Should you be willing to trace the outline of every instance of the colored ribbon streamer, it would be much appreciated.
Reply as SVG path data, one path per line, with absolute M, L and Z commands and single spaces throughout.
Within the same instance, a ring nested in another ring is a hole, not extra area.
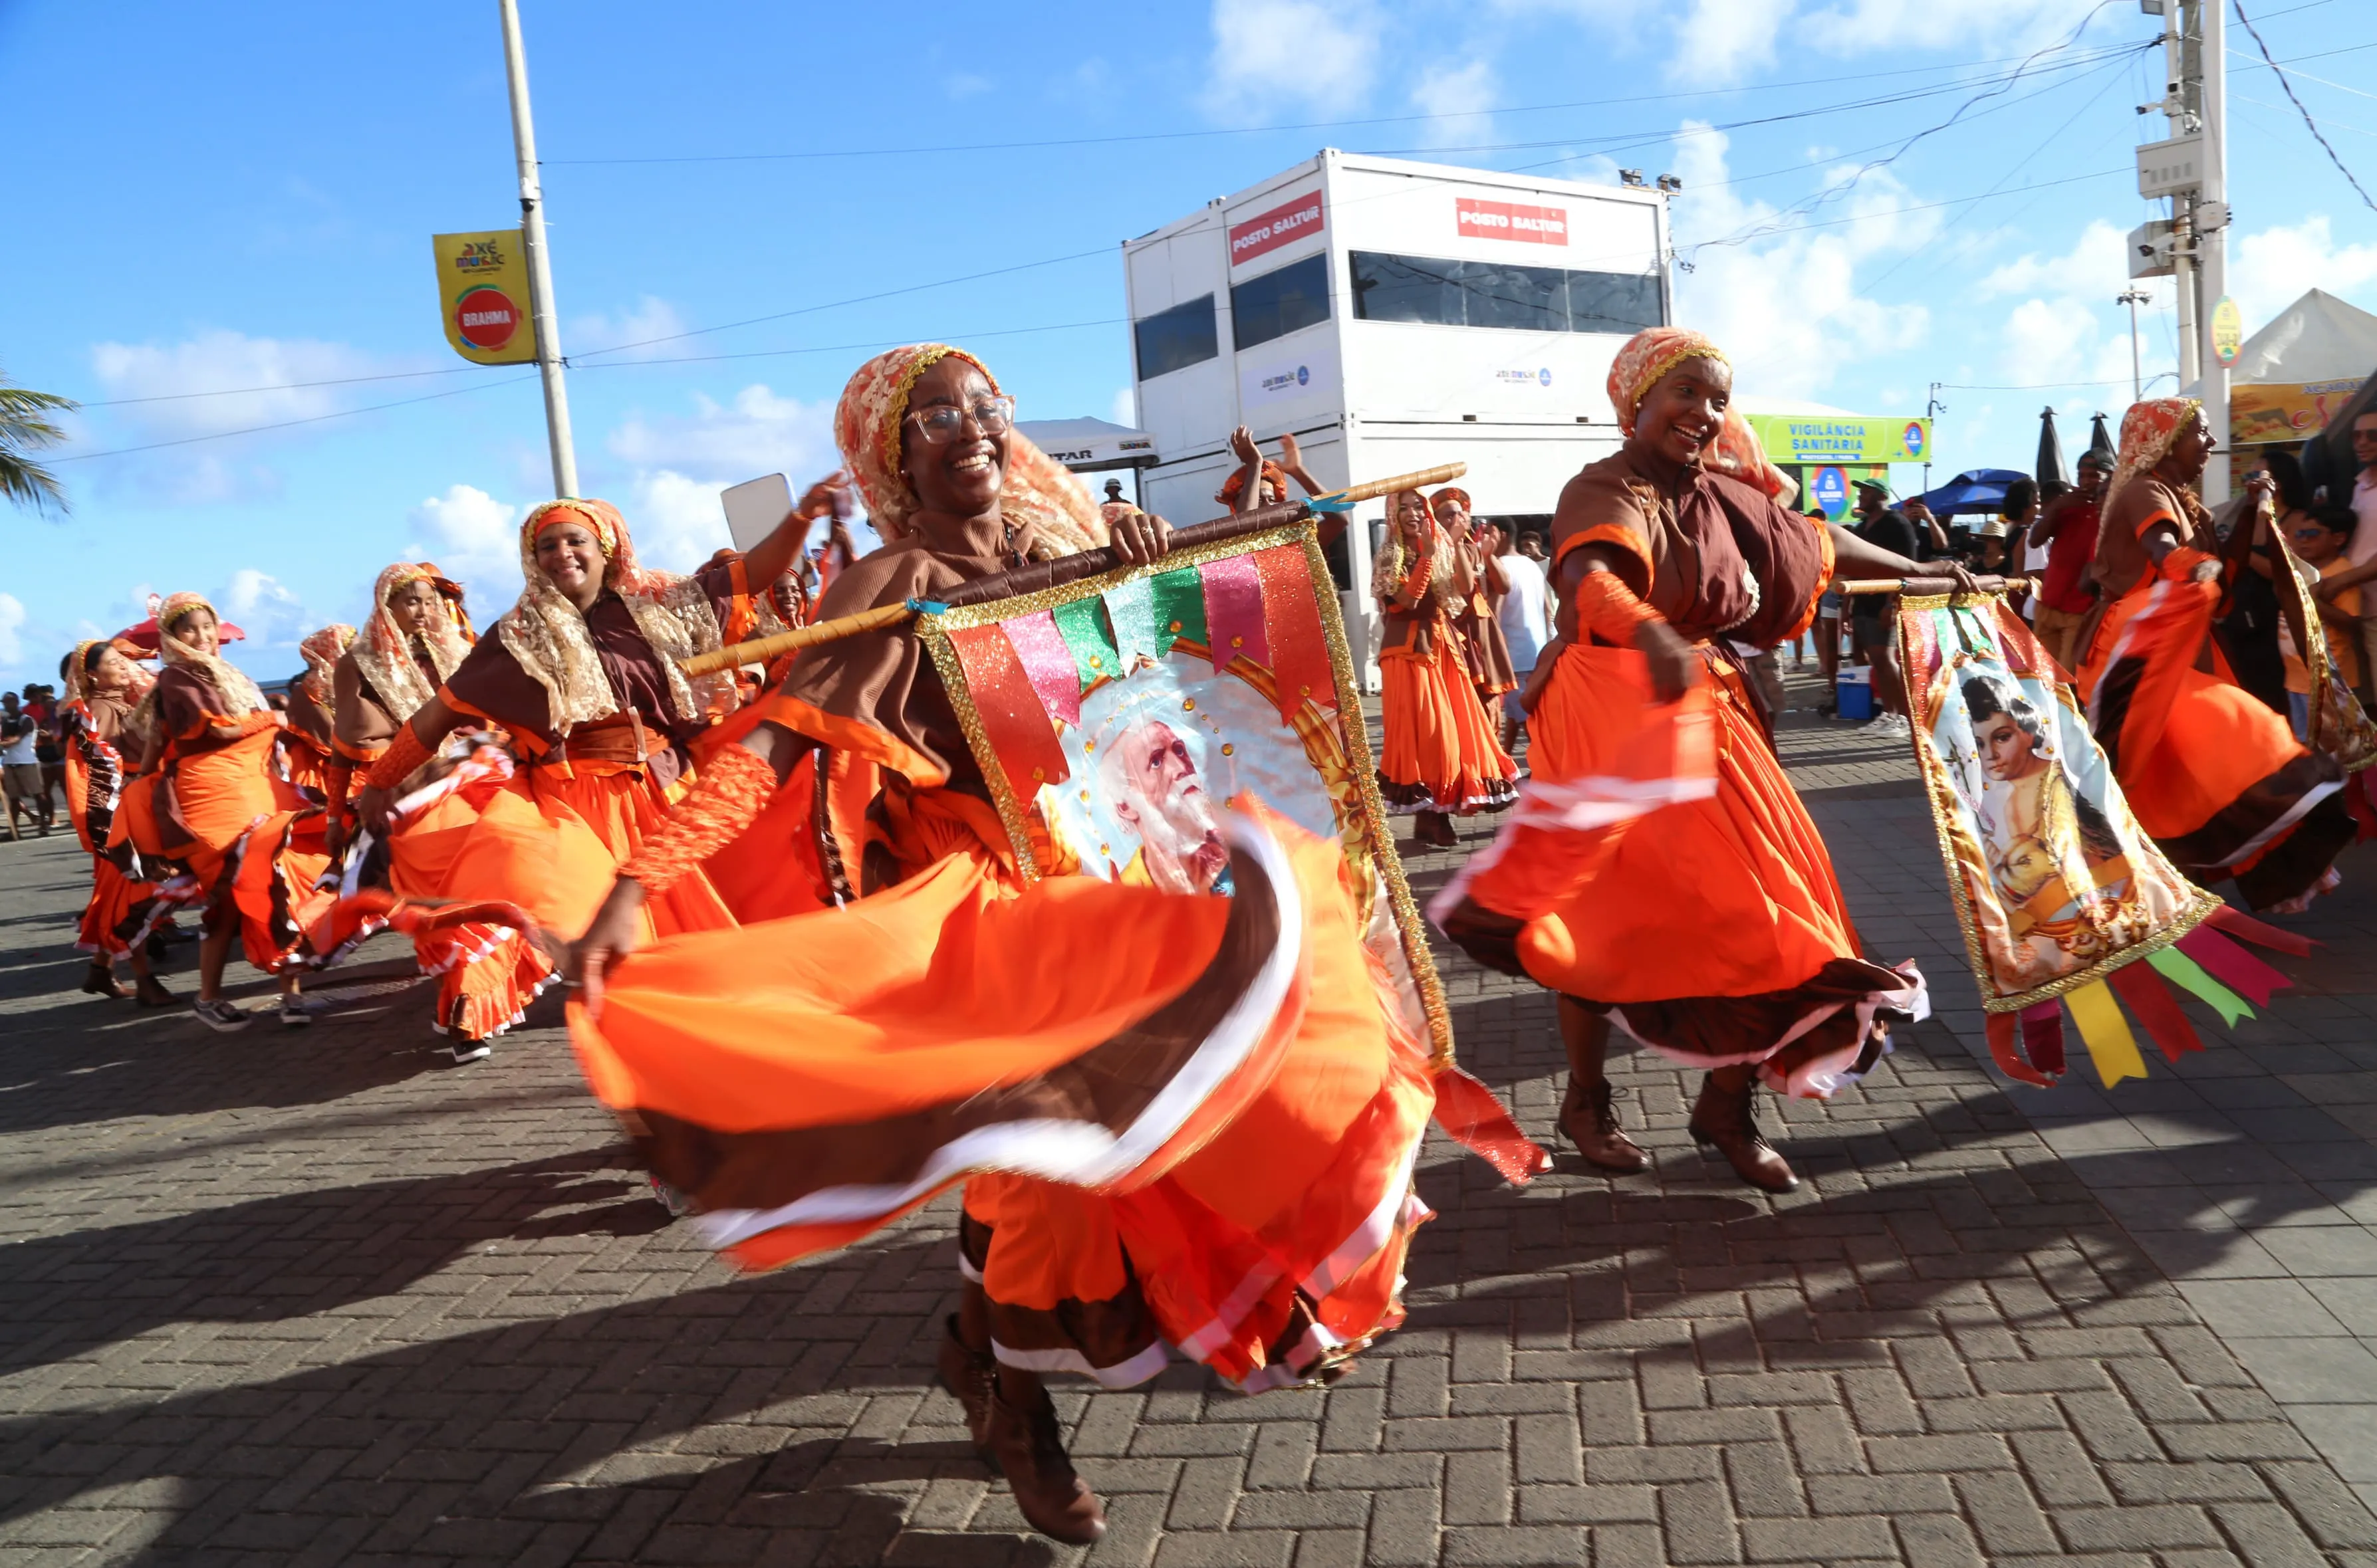
M 1000 624 L 1031 683 L 1049 713 L 1076 728 L 1080 725 L 1081 683 L 1072 651 L 1049 612 L 1043 612 Z
M 2162 975 L 2219 1013 L 2228 1027 L 2256 1016 L 2252 1006 L 2204 969 L 2195 960 L 2175 947 L 2166 947 L 2149 955 L 2147 961 Z
M 2267 1006 L 2274 990 L 2292 985 L 2287 977 L 2216 932 L 2200 925 L 2175 944 L 2223 983 L 2250 999 L 2256 1006 Z
M 1333 671 L 1303 546 L 1284 545 L 1256 552 L 1253 558 L 1260 587 L 1277 704 L 1284 717 L 1290 715 L 1307 699 L 1327 710 L 1338 706 Z
M 1176 639 L 1210 646 L 1204 588 L 1199 573 L 1193 567 L 1163 573 L 1150 579 L 1151 597 L 1159 642 L 1167 653 Z
M 1308 509 L 1315 513 L 1344 514 L 1352 512 L 1358 504 L 1354 501 L 1334 499 L 1316 496 L 1306 503 Z
M 2025 1048 L 2030 1061 L 2042 1071 L 2059 1078 L 2067 1069 L 2061 1003 L 2050 1000 L 2023 1010 L 2020 1015 Z
M 1151 580 L 1141 576 L 1107 590 L 1103 598 L 1119 661 L 1118 675 L 1133 671 L 1142 657 L 1152 662 L 1170 648 L 1169 637 L 1160 636 L 1154 611 Z
M 950 643 L 959 656 L 985 739 L 1019 802 L 1029 806 L 1040 785 L 1060 782 L 1069 774 L 1052 720 L 1012 645 L 1000 627 L 996 624 L 950 633 Z
M 2111 971 L 2107 980 L 2169 1061 L 2176 1063 L 2185 1053 L 2204 1049 L 2165 980 L 2150 966 L 2129 962 Z
M 1054 620 L 1071 652 L 1082 688 L 1123 673 L 1118 652 L 1104 624 L 1099 601 L 1093 598 L 1058 606 L 1053 612 Z
M 2037 1087 L 2050 1087 L 2055 1081 L 2023 1059 L 2016 1044 L 2020 1022 L 2014 1013 L 1992 1013 L 1986 1016 L 1985 1026 L 1986 1036 L 1992 1057 L 2001 1071 L 2014 1080 Z
M 2298 956 L 2310 956 L 2316 944 L 2313 940 L 2265 923 L 2227 904 L 2215 906 L 2208 915 L 2209 922 L 2232 937 Z
M 2068 992 L 2063 999 L 2070 1010 L 2103 1086 L 2109 1087 L 2128 1077 L 2145 1077 L 2145 1067 L 2131 1027 L 2107 985 L 2101 980 Z
M 1207 562 L 1199 568 L 1210 646 L 1216 670 L 1224 668 L 1233 658 L 1244 658 L 1257 665 L 1269 666 L 1270 656 L 1259 574 L 1250 556 L 1241 555 Z

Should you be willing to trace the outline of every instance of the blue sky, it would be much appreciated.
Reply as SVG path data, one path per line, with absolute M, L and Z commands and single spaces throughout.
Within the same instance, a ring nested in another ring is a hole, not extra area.
M 856 7 L 522 0 L 571 387 L 583 489 L 621 504 L 649 560 L 683 567 L 724 541 L 716 488 L 780 468 L 799 482 L 833 466 L 827 415 L 848 372 L 881 345 L 934 337 L 977 346 L 1033 418 L 1113 413 L 1130 375 L 1117 244 L 1330 146 L 1611 180 L 1619 164 L 1681 174 L 1679 315 L 1733 350 L 1745 392 L 1878 413 L 1920 412 L 1930 382 L 1950 384 L 1935 442 L 1942 468 L 2026 464 L 2045 402 L 2084 440 L 2088 411 L 2128 402 L 2121 234 L 2159 209 L 2134 196 L 2130 148 L 2159 135 L 2159 51 L 2132 0 L 1217 0 L 1162 6 Z M 461 366 L 439 336 L 428 235 L 517 220 L 495 0 L 419 0 L 403 6 L 0 2 L 0 96 L 25 127 L 15 243 L 0 251 L 0 364 L 15 380 L 85 400 L 65 462 L 71 517 L 0 516 L 0 685 L 42 677 L 70 640 L 136 620 L 148 590 L 203 589 L 256 635 L 234 654 L 259 675 L 290 673 L 295 639 L 328 620 L 357 621 L 378 567 L 423 552 L 469 577 L 483 618 L 518 591 L 508 525 L 548 487 L 542 409 L 532 372 Z M 2268 71 L 2232 58 L 2232 287 L 2250 330 L 2311 285 L 2377 310 L 2377 218 L 2321 154 Z M 2377 11 L 2358 0 L 2247 0 L 2345 161 L 2377 189 Z M 2076 43 L 1880 168 L 1880 160 L 2085 22 Z M 2147 374 L 2173 364 L 2167 285 L 2142 317 Z

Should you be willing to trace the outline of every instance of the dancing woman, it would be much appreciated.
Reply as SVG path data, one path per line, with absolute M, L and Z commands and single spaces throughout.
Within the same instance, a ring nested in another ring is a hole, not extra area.
M 1519 686 L 1507 639 L 1499 622 L 1499 609 L 1511 588 L 1486 530 L 1475 523 L 1468 493 L 1457 487 L 1444 487 L 1428 497 L 1430 509 L 1464 553 L 1473 588 L 1454 621 L 1464 646 L 1465 660 L 1482 706 L 1491 721 L 1500 711 L 1502 696 Z
M 133 721 L 148 731 L 141 773 L 148 778 L 127 814 L 127 835 L 137 849 L 177 861 L 195 877 L 208 898 L 195 1014 L 210 1028 L 223 1032 L 245 1028 L 252 1016 L 221 997 L 221 980 L 233 939 L 241 939 L 250 964 L 281 980 L 280 1021 L 288 1028 L 310 1024 L 311 1013 L 300 997 L 298 962 L 310 924 L 330 899 L 314 888 L 328 860 L 317 847 L 320 811 L 276 774 L 274 752 L 286 726 L 250 678 L 219 655 L 218 615 L 203 596 L 185 592 L 167 596 L 158 612 L 163 669 Z
M 978 1447 L 997 1462 L 1033 1526 L 1067 1542 L 1098 1538 L 1102 1506 L 1071 1467 L 1041 1374 L 1063 1370 L 1119 1388 L 1153 1375 L 1174 1345 L 1248 1390 L 1324 1378 L 1397 1321 L 1400 1267 L 1417 1208 L 1408 1175 L 1433 1099 L 1424 1050 L 1380 999 L 1343 885 L 1341 853 L 1251 805 L 1229 812 L 1231 897 L 1180 895 L 1071 873 L 1025 879 L 939 676 L 913 634 L 889 629 L 806 649 L 747 739 L 721 751 L 667 832 L 633 859 L 577 950 L 589 993 L 571 1028 L 596 1092 L 633 1124 L 657 1176 L 690 1195 L 711 1239 L 749 1266 L 770 1266 L 857 1239 L 963 1178 L 962 1298 L 940 1359 Z M 913 346 L 878 356 L 853 377 L 837 410 L 837 437 L 887 545 L 846 571 L 820 606 L 827 618 L 944 595 L 965 582 L 1096 541 L 1105 526 L 1077 484 L 1029 444 L 982 362 L 946 346 Z M 856 872 L 854 905 L 638 947 L 639 909 L 747 826 L 796 760 L 821 750 L 863 756 L 881 770 L 864 839 L 826 855 Z M 1113 525 L 1117 554 L 1141 564 L 1165 552 L 1165 525 L 1133 512 Z
M 2255 909 L 2295 913 L 2336 883 L 2332 862 L 2355 837 L 2338 761 L 2296 742 L 2287 719 L 2239 684 L 2211 630 L 2228 581 L 2249 553 L 2270 481 L 2258 484 L 2254 517 L 2236 525 L 2225 548 L 2194 491 L 2215 440 L 2195 399 L 2173 398 L 2141 401 L 2126 411 L 2094 562 L 2106 596 L 2096 626 L 2084 629 L 2078 690 L 2137 821 L 2185 874 L 2205 885 L 2234 876 L 2240 895 Z
M 1675 327 L 1640 333 L 1619 352 L 1607 383 L 1625 444 L 1567 483 L 1552 523 L 1559 635 L 1536 668 L 1529 724 L 1533 783 L 1494 849 L 1474 859 L 1433 909 L 1448 934 L 1482 962 L 1557 991 L 1571 1073 L 1559 1125 L 1592 1165 L 1638 1172 L 1650 1159 L 1617 1124 L 1604 1065 L 1611 1021 L 1666 1057 L 1707 1070 L 1690 1130 L 1754 1186 L 1786 1192 L 1798 1178 L 1758 1131 L 1750 1104 L 1758 1077 L 1780 1092 L 1822 1097 L 1865 1070 L 1887 1047 L 1883 1013 L 1919 1016 L 1927 1004 L 1920 974 L 1866 960 L 1822 839 L 1778 764 L 1742 649 L 1772 647 L 1806 628 L 1827 581 L 1917 575 L 1917 564 L 1778 503 L 1783 484 L 1731 405 L 1732 366 L 1712 341 Z
M 113 998 L 133 993 L 143 1007 L 172 1005 L 180 1000 L 152 974 L 145 944 L 177 899 L 161 895 L 135 848 L 112 834 L 125 777 L 125 753 L 140 755 L 146 740 L 131 720 L 150 681 L 124 652 L 103 638 L 77 645 L 66 668 L 66 698 L 60 714 L 69 815 L 85 848 L 93 857 L 93 890 L 80 921 L 78 948 L 93 956 L 83 992 Z M 113 977 L 116 959 L 125 959 L 136 978 L 136 991 L 128 994 Z
M 1414 491 L 1398 493 L 1390 501 L 1390 528 L 1374 566 L 1372 591 L 1384 617 L 1380 664 L 1385 739 L 1378 772 L 1382 797 L 1391 811 L 1416 813 L 1415 836 L 1420 844 L 1445 849 L 1458 844 L 1449 816 L 1503 808 L 1514 798 L 1516 766 L 1498 742 L 1496 727 L 1482 707 L 1458 624 L 1477 592 L 1470 552 L 1441 523 L 1426 497 Z
M 336 662 L 330 679 L 334 724 L 328 780 L 332 814 L 339 817 L 350 802 L 354 770 L 369 773 L 402 724 L 429 701 L 469 653 L 472 638 L 461 586 L 443 576 L 432 563 L 398 562 L 383 569 L 374 585 L 372 612 Z

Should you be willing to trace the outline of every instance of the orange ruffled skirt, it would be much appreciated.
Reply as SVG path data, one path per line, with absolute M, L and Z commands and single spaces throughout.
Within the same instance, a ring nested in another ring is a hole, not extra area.
M 857 1239 L 964 1181 L 963 1265 L 990 1298 L 994 1350 L 1008 1365 L 1082 1372 L 1117 1386 L 1152 1375 L 1174 1346 L 1248 1391 L 1322 1376 L 1400 1319 L 1401 1266 L 1421 1208 L 1410 1175 L 1435 1099 L 1425 1050 L 1381 1003 L 1342 881 L 1342 852 L 1248 802 L 1230 813 L 1235 896 L 1193 898 L 1070 875 L 1017 887 L 992 852 L 926 790 L 912 802 L 913 828 L 950 847 L 920 873 L 845 908 L 661 941 L 617 966 L 593 1007 L 572 1004 L 572 1039 L 595 1093 L 634 1128 L 654 1172 L 694 1200 L 707 1236 L 745 1267 L 770 1267 Z
M 177 755 L 171 764 L 171 809 L 193 839 L 172 851 L 212 899 L 229 898 L 237 912 L 245 956 L 255 968 L 275 974 L 305 950 L 308 931 L 333 900 L 315 885 L 328 864 L 323 814 L 269 771 L 277 731 L 264 728 L 217 749 Z
M 2220 595 L 2218 586 L 2185 580 L 2199 553 L 2182 550 L 2166 560 L 2162 576 L 2150 576 L 2108 608 L 2087 650 L 2077 682 L 2092 726 L 2139 824 L 2185 874 L 2207 885 L 2233 876 L 2249 906 L 2263 909 L 2313 893 L 2358 830 L 2340 794 L 2346 777 L 2335 758 L 2311 752 L 2295 739 L 2287 720 L 2239 685 L 2209 635 Z M 2197 668 L 2207 648 L 2211 670 Z
M 1380 654 L 1384 736 L 1378 778 L 1388 810 L 1400 813 L 1429 811 L 1459 814 L 1507 806 L 1515 796 L 1516 764 L 1500 747 L 1495 726 L 1480 702 L 1456 634 L 1440 626 L 1431 654 L 1423 656 L 1405 649 L 1390 649 Z
M 1735 664 L 1708 654 L 1709 679 L 1673 706 L 1653 703 L 1643 658 L 1633 650 L 1577 645 L 1563 652 L 1530 721 L 1532 776 L 1513 819 L 1438 898 L 1432 911 L 1452 938 L 1481 961 L 1583 1002 L 1665 1056 L 1698 1067 L 1754 1063 L 1771 1087 L 1794 1095 L 1823 1097 L 1865 1070 L 1887 1047 L 1886 1015 L 1920 1017 L 1929 1010 L 1922 978 L 1910 963 L 1894 969 L 1866 960 L 1823 843 L 1768 744 Z

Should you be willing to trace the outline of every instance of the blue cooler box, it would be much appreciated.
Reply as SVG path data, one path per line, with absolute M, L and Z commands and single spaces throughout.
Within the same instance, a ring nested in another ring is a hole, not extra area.
M 1871 670 L 1867 667 L 1849 667 L 1839 670 L 1836 689 L 1837 716 L 1844 720 L 1870 720 L 1876 713 L 1871 683 Z

